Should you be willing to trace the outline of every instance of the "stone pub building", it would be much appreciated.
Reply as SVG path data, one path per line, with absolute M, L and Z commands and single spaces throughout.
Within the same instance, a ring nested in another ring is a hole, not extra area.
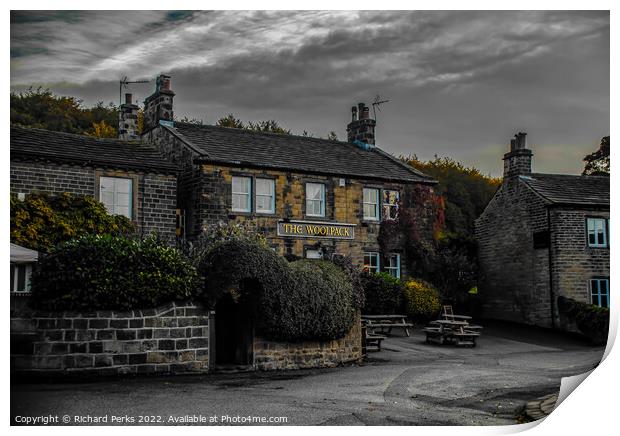
M 398 219 L 399 208 L 410 207 L 403 200 L 405 191 L 415 186 L 424 186 L 430 189 L 437 182 L 376 147 L 374 131 L 376 123 L 369 115 L 369 108 L 362 103 L 352 108 L 352 121 L 347 125 L 348 142 L 205 125 L 173 122 L 173 97 L 169 76 L 159 76 L 156 92 L 145 100 L 145 119 L 142 141 L 157 146 L 168 159 L 179 167 L 178 203 L 183 219 L 182 235 L 189 240 L 194 239 L 205 226 L 219 222 L 240 222 L 249 221 L 264 233 L 274 250 L 283 255 L 311 258 L 327 257 L 333 254 L 349 255 L 355 263 L 374 271 L 385 271 L 397 277 L 407 274 L 404 247 L 396 246 L 391 252 L 381 252 L 377 238 L 382 221 Z

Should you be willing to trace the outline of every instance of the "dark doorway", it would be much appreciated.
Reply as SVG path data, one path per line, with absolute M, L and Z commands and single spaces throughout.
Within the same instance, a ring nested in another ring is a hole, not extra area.
M 245 283 L 240 292 L 228 293 L 219 300 L 215 308 L 215 331 L 216 353 L 216 366 L 247 366 L 253 364 L 254 315 L 255 310 L 254 299 L 250 296 L 254 294 L 253 289 L 247 290 L 249 283 Z

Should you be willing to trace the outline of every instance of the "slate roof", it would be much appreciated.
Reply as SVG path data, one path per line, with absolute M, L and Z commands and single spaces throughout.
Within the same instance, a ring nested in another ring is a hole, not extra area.
M 10 131 L 10 145 L 11 157 L 23 158 L 37 160 L 46 160 L 63 163 L 68 163 L 136 170 L 141 170 L 172 174 L 177 173 L 177 167 L 165 159 L 154 146 L 113 139 L 100 139 L 87 136 L 12 125 Z
M 199 156 L 196 161 L 219 163 L 240 166 L 257 167 L 325 174 L 410 182 L 437 183 L 432 178 L 413 168 L 378 148 L 366 151 L 351 143 L 299 136 L 260 132 L 240 129 L 175 122 L 173 127 L 165 127 L 194 150 Z
M 520 180 L 527 184 L 527 185 L 551 204 L 582 205 L 598 205 L 609 206 L 610 202 L 610 178 L 601 176 L 584 176 L 534 173 L 529 176 L 519 176 Z

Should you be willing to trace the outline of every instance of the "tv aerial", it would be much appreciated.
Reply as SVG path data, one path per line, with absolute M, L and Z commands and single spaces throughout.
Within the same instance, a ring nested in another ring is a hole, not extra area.
M 382 97 L 378 94 L 377 94 L 372 104 L 373 112 L 373 116 L 376 122 L 377 118 L 376 115 L 376 110 L 381 111 L 381 105 L 390 102 L 390 100 L 388 99 L 383 99 L 382 101 Z
M 151 81 L 147 80 L 140 80 L 130 81 L 127 76 L 125 76 L 120 80 L 119 85 L 119 108 L 121 104 L 122 106 L 122 92 L 123 88 L 127 88 L 128 83 L 129 84 L 144 83 L 148 83 Z

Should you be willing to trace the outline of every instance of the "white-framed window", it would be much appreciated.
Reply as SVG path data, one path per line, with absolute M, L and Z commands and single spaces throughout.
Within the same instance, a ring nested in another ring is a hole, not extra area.
M 380 256 L 378 252 L 364 252 L 364 260 L 363 269 L 370 272 L 375 272 L 375 273 L 380 271 Z
M 323 258 L 322 254 L 322 250 L 318 249 L 307 249 L 305 255 L 306 258 L 309 259 L 319 259 L 319 260 Z
M 390 253 L 386 258 L 386 262 L 384 266 L 385 271 L 395 278 L 400 279 L 401 275 L 401 261 L 400 254 L 396 253 Z
M 399 205 L 400 195 L 399 191 L 395 190 L 383 190 L 382 207 L 382 219 L 386 220 L 389 219 L 398 219 L 398 211 Z
M 372 220 L 376 221 L 379 220 L 379 189 L 373 188 L 363 188 L 363 216 L 364 220 Z
M 100 201 L 105 205 L 109 213 L 116 215 L 123 215 L 132 220 L 133 204 L 133 180 L 129 178 L 111 177 L 101 176 L 99 180 L 100 191 L 99 196 Z
M 256 213 L 269 214 L 275 213 L 275 181 L 272 179 L 256 178 L 256 197 L 255 201 L 256 207 Z
M 590 285 L 591 303 L 598 306 L 609 308 L 609 278 L 595 278 L 590 280 Z
M 232 211 L 239 212 L 251 212 L 251 177 L 232 176 Z
M 30 280 L 32 272 L 32 265 L 28 264 L 13 264 L 13 262 L 10 266 L 10 286 L 11 292 L 18 293 L 25 293 L 30 292 Z
M 325 217 L 325 185 L 320 183 L 306 183 L 306 216 L 312 216 Z
M 587 218 L 587 227 L 588 247 L 607 247 L 607 220 L 603 218 Z

